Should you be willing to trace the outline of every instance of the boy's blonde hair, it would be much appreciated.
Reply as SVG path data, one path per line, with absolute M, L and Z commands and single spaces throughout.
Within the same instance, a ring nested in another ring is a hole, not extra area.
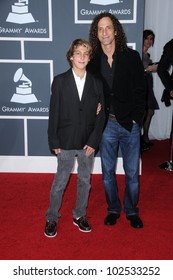
M 75 51 L 78 46 L 82 46 L 86 47 L 89 53 L 89 57 L 91 57 L 92 52 L 92 48 L 89 42 L 90 41 L 84 40 L 86 39 L 78 38 L 80 39 L 75 39 L 71 44 L 69 50 L 67 52 L 66 56 L 68 61 L 71 66 L 72 64 L 70 58 L 72 57 Z

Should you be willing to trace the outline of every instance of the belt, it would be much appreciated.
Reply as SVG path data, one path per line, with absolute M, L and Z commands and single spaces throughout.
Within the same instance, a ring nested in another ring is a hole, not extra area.
M 109 114 L 109 119 L 112 120 L 116 121 L 116 118 L 114 114 Z

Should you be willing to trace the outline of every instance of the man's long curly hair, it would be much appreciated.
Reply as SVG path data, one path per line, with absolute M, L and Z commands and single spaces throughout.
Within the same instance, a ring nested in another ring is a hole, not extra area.
M 117 33 L 115 36 L 116 44 L 116 50 L 123 51 L 126 49 L 127 49 L 127 41 L 125 33 L 122 26 L 117 18 L 112 14 L 108 12 L 104 12 L 104 13 L 99 14 L 94 18 L 89 31 L 89 40 L 92 47 L 93 53 L 94 54 L 101 46 L 100 42 L 98 39 L 98 23 L 101 19 L 105 17 L 109 17 L 113 23 L 114 29 Z

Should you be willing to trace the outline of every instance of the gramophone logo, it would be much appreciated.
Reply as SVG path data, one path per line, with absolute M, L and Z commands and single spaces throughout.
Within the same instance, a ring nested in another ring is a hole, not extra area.
M 11 7 L 11 11 L 8 16 L 6 20 L 6 22 L 8 22 L 20 24 L 24 24 L 31 23 L 35 22 L 35 21 L 32 15 L 28 10 L 29 0 L 18 0 L 18 2 L 15 2 Z
M 24 69 L 20 68 L 15 72 L 13 79 L 15 83 L 18 83 L 16 89 L 16 93 L 14 93 L 10 101 L 11 102 L 19 103 L 24 104 L 26 104 L 38 102 L 37 98 L 36 98 L 35 94 L 32 93 L 32 82 L 23 74 L 23 70 Z
M 120 1 L 118 0 L 91 0 L 90 3 L 91 4 L 104 5 L 108 5 L 120 3 Z

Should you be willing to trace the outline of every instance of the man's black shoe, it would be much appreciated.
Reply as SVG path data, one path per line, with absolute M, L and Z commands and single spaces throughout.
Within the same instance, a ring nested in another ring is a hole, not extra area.
M 120 217 L 120 215 L 115 213 L 109 213 L 106 217 L 104 221 L 104 224 L 107 225 L 112 225 L 116 224 L 116 220 Z
M 133 215 L 125 217 L 130 221 L 130 225 L 135 228 L 143 228 L 143 223 L 139 216 L 137 215 Z
M 57 223 L 54 221 L 47 221 L 46 224 L 44 233 L 45 235 L 46 236 L 51 238 L 56 236 L 57 235 L 57 231 L 56 229 Z
M 91 227 L 85 217 L 81 217 L 78 219 L 73 219 L 73 224 L 77 226 L 78 226 L 79 230 L 83 232 L 89 232 L 91 231 Z
M 146 143 L 142 143 L 141 146 L 141 151 L 144 152 L 150 150 L 151 146 L 151 145 Z

